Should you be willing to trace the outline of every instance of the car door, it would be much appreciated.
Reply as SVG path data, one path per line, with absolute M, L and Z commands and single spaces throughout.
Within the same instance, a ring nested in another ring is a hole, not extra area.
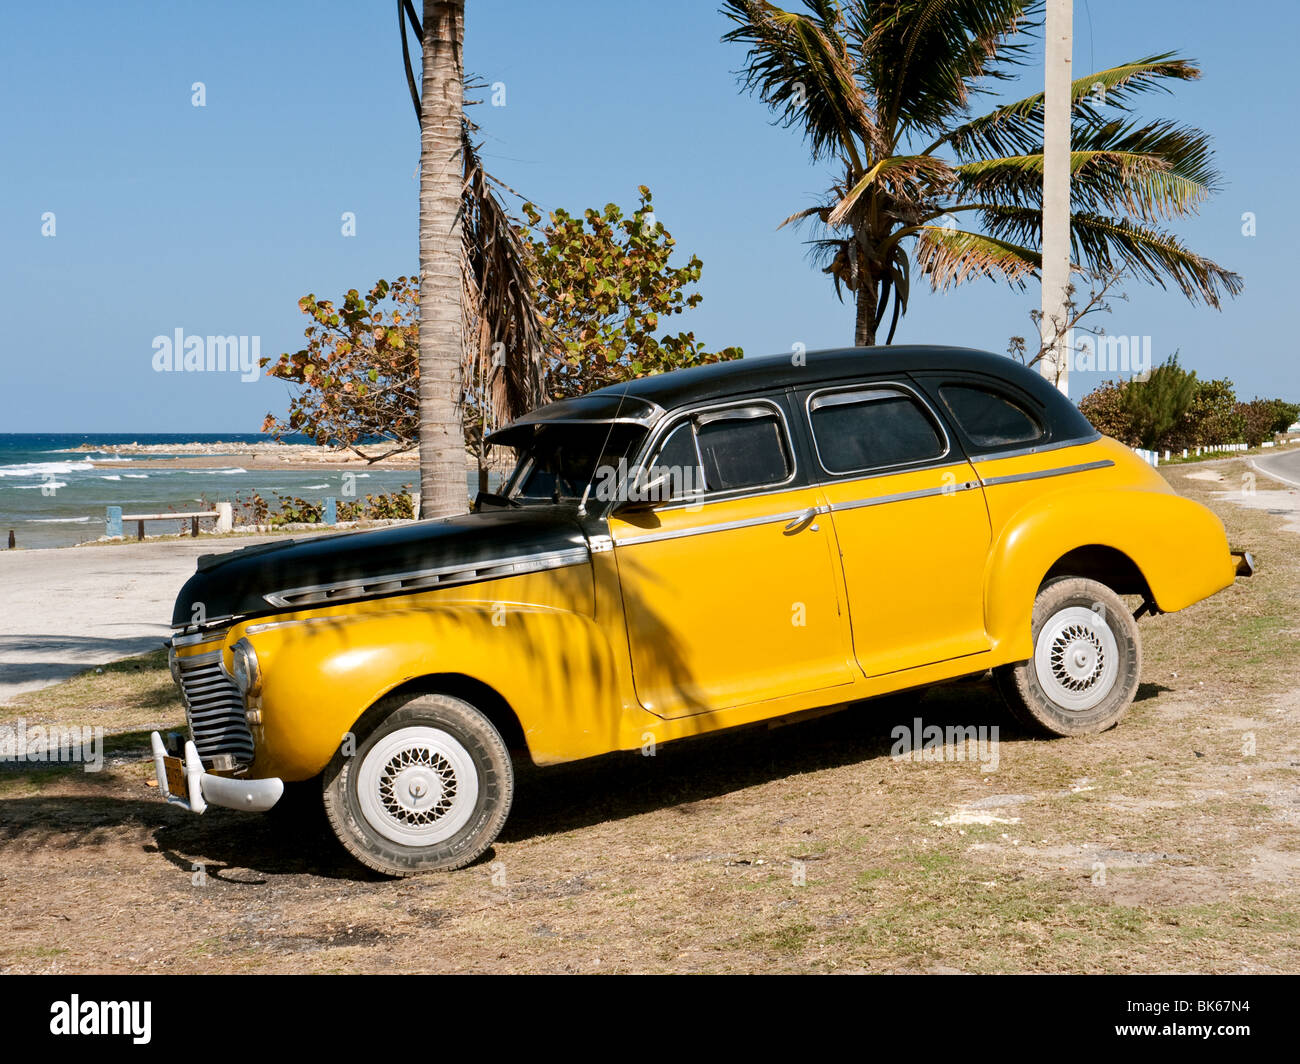
M 623 597 L 636 695 L 644 708 L 666 719 L 720 710 L 849 683 L 856 675 L 830 527 L 818 512 L 819 492 L 798 467 L 785 406 L 772 398 L 710 405 L 675 417 L 655 436 L 641 480 L 668 484 L 664 503 L 616 508 L 609 521 Z
M 842 562 L 855 654 L 867 676 L 878 676 L 989 650 L 984 620 L 983 581 L 990 541 L 989 520 L 980 484 L 970 464 L 951 441 L 944 424 L 918 392 L 907 383 L 883 382 L 806 390 L 801 393 Z

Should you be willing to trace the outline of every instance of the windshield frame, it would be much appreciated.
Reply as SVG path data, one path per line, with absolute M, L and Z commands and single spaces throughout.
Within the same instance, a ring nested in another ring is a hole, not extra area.
M 619 484 L 632 475 L 650 434 L 650 428 L 642 418 L 575 418 L 551 419 L 535 423 L 530 439 L 509 444 L 518 452 L 514 468 L 497 493 L 514 506 L 562 505 L 584 507 L 595 485 L 601 480 L 603 470 L 613 470 Z M 580 494 L 553 494 L 546 496 L 520 494 L 522 487 L 537 466 L 538 444 L 542 437 L 564 432 L 579 432 L 584 428 L 603 432 L 605 437 Z M 611 446 L 620 434 L 627 435 L 623 447 Z

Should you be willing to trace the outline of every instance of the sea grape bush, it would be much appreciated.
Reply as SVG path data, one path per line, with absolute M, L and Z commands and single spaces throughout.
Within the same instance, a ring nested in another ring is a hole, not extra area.
M 277 527 L 293 524 L 317 524 L 325 522 L 324 503 L 274 493 L 277 508 L 255 490 L 248 497 L 236 496 L 233 506 L 235 524 Z M 404 485 L 401 491 L 393 493 L 369 494 L 363 499 L 337 502 L 336 519 L 342 522 L 378 520 L 414 519 L 414 507 L 409 485 Z

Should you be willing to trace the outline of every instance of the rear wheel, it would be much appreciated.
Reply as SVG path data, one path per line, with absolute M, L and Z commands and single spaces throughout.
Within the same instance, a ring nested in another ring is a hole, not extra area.
M 998 686 L 1014 717 L 1033 730 L 1064 737 L 1100 733 L 1117 724 L 1131 705 L 1139 684 L 1141 664 L 1140 639 L 1135 621 L 1120 597 L 1102 583 L 1082 578 L 1060 578 L 1042 586 L 1035 601 L 1032 619 L 1033 659 L 994 670 Z
M 358 724 L 354 754 L 338 751 L 323 775 L 324 806 L 333 830 L 350 853 L 370 868 L 394 876 L 460 868 L 473 862 L 488 849 L 504 825 L 513 797 L 513 770 L 507 749 L 494 725 L 468 702 L 444 694 L 390 697 L 376 704 Z

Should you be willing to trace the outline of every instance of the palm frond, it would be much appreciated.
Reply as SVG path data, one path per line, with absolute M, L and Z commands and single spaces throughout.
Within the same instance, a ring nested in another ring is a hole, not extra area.
M 918 268 L 928 277 L 934 290 L 941 291 L 975 278 L 986 277 L 1005 280 L 1023 289 L 1027 278 L 1037 273 L 1041 266 L 1041 254 L 1032 248 L 1015 244 L 986 234 L 939 226 L 923 226 L 917 236 L 915 255 Z
M 1241 276 L 1192 251 L 1171 233 L 1130 221 L 1085 212 L 1071 215 L 1072 260 L 1097 274 L 1106 274 L 1123 267 L 1141 279 L 1165 287 L 1170 281 L 1192 302 L 1202 301 L 1217 310 L 1223 297 L 1238 295 L 1245 287 Z M 986 229 L 997 238 L 1031 244 L 1041 243 L 1041 212 L 1033 208 L 985 205 L 980 214 Z
M 1103 122 L 1102 106 L 1126 109 L 1134 96 L 1152 91 L 1170 92 L 1169 81 L 1188 81 L 1200 78 L 1200 71 L 1193 61 L 1177 57 L 1176 53 L 1167 52 L 1091 73 L 1073 81 L 1071 91 L 1073 113 L 1087 124 Z M 1041 147 L 1043 136 L 1043 96 L 1041 92 L 997 108 L 987 114 L 955 126 L 931 146 L 931 151 L 946 144 L 961 158 L 971 158 L 982 154 L 1007 155 L 1027 153 Z
M 1182 216 L 1193 212 L 1219 186 L 1220 176 L 1211 164 L 1212 154 L 1204 132 L 1166 122 L 1153 122 L 1140 127 L 1116 121 L 1081 132 L 1071 147 L 1071 193 L 1073 210 L 1133 214 L 1145 220 Z M 957 196 L 1012 205 L 1041 205 L 1043 164 L 1041 150 L 1036 153 L 975 160 L 955 166 Z
M 777 115 L 779 125 L 802 127 L 814 158 L 857 151 L 857 145 L 865 145 L 869 151 L 878 141 L 874 114 L 854 74 L 853 64 L 842 37 L 835 32 L 836 6 L 823 0 L 808 3 L 811 15 L 795 14 L 763 0 L 726 0 L 721 11 L 737 25 L 722 40 L 747 46 L 746 65 L 740 76 L 744 89 L 756 93 Z
M 859 70 L 874 94 L 882 128 L 888 130 L 891 147 L 912 131 L 936 131 L 965 113 L 973 96 L 988 89 L 988 84 L 1004 78 L 1026 57 L 1028 43 L 1015 37 L 1035 25 L 1041 8 L 1040 0 L 901 0 L 891 3 L 859 2 L 845 4 L 845 19 L 857 44 Z
M 477 382 L 481 392 L 490 397 L 491 413 L 496 425 L 512 420 L 541 402 L 542 394 L 538 356 L 547 341 L 547 333 L 535 297 L 535 288 L 525 245 L 514 222 L 496 194 L 503 186 L 486 172 L 472 137 L 472 125 L 466 120 L 462 130 L 463 177 L 462 192 L 462 269 L 466 380 Z
M 834 205 L 821 205 L 800 210 L 789 216 L 778 225 L 776 229 L 780 229 L 792 223 L 797 224 L 817 216 L 824 223 Z
M 876 183 L 888 186 L 888 190 L 895 199 L 906 202 L 917 202 L 921 198 L 912 187 L 918 183 L 931 188 L 949 185 L 954 175 L 946 162 L 933 156 L 923 155 L 888 156 L 878 162 L 852 186 L 827 215 L 824 221 L 833 228 L 845 223 L 862 195 Z

